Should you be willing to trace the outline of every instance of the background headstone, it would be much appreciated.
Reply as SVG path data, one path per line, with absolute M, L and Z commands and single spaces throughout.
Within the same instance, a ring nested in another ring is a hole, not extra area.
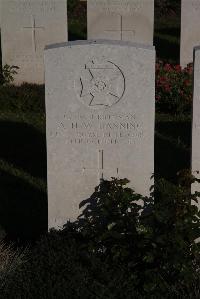
M 188 66 L 187 65 L 187 64 L 192 62 L 193 60 L 193 49 L 194 47 L 199 45 L 200 41 L 200 0 L 182 0 L 181 9 L 181 40 L 180 59 L 180 63 L 182 67 Z
M 153 45 L 154 12 L 154 0 L 87 0 L 87 11 L 88 33 L 88 39 L 101 39 L 122 40 L 147 44 Z
M 2 19 L 1 12 L 2 8 L 1 7 L 2 0 L 0 0 L 0 31 L 1 29 L 1 17 Z
M 18 84 L 25 82 L 34 83 L 44 83 L 44 65 L 43 61 L 44 47 L 49 44 L 67 41 L 67 1 L 65 0 L 3 0 L 1 4 L 2 14 L 1 38 L 2 40 L 2 64 L 15 65 L 19 67 L 18 73 L 15 77 L 15 83 Z
M 195 177 L 200 178 L 200 47 L 196 47 L 194 51 L 194 76 L 193 103 L 193 117 L 192 136 L 192 173 L 193 173 Z M 200 184 L 195 183 L 192 187 L 192 191 L 194 192 L 196 191 L 200 192 Z
M 62 226 L 69 219 L 75 219 L 79 213 L 79 203 L 89 197 L 94 191 L 95 186 L 99 184 L 101 178 L 108 179 L 112 177 L 128 178 L 136 191 L 145 195 L 149 194 L 149 189 L 152 182 L 150 178 L 154 170 L 154 116 L 155 52 L 152 46 L 144 46 L 128 42 L 106 41 L 82 41 L 46 47 L 45 56 L 45 75 L 46 97 L 48 178 L 48 194 L 49 228 Z

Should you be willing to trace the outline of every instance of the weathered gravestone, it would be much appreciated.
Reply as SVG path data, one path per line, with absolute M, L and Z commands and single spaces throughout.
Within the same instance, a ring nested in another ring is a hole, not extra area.
M 180 59 L 180 63 L 182 67 L 188 66 L 187 65 L 187 64 L 192 62 L 193 60 L 193 49 L 194 47 L 199 45 L 200 41 L 200 0 L 182 0 L 181 11 L 181 40 Z
M 2 25 L 1 29 L 2 45 L 2 64 L 15 65 L 19 67 L 18 74 L 14 83 L 19 84 L 24 82 L 35 83 L 44 83 L 44 66 L 43 59 L 44 47 L 48 44 L 67 41 L 67 0 L 3 0 L 1 4 L 2 12 Z
M 153 45 L 154 12 L 154 0 L 88 0 L 87 3 L 88 36 L 88 39 L 103 39 L 122 40 L 147 44 Z
M 200 178 L 200 47 L 196 47 L 194 50 L 194 77 L 193 106 L 193 118 L 192 137 L 192 173 L 193 173 L 195 177 Z M 192 185 L 192 191 L 196 191 L 200 192 L 200 184 L 196 183 Z
M 58 227 L 64 224 L 69 219 L 75 219 L 79 213 L 79 203 L 90 196 L 94 191 L 95 186 L 99 184 L 101 178 L 108 179 L 112 177 L 128 178 L 131 182 L 131 186 L 136 188 L 137 193 L 148 194 L 151 183 L 151 177 L 154 170 L 154 94 L 155 52 L 153 47 L 134 44 L 128 42 L 106 41 L 83 41 L 50 46 L 45 51 L 46 110 L 47 124 L 48 186 L 49 227 Z
M 1 16 L 2 18 L 1 13 L 1 6 L 2 0 L 0 0 L 0 31 L 1 29 Z

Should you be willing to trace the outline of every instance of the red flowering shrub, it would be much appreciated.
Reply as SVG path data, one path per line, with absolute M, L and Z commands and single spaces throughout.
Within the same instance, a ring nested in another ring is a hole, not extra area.
M 164 113 L 179 114 L 190 113 L 191 109 L 192 99 L 192 80 L 193 66 L 189 65 L 183 70 L 180 65 L 165 64 L 159 61 L 156 65 L 156 108 L 157 112 Z

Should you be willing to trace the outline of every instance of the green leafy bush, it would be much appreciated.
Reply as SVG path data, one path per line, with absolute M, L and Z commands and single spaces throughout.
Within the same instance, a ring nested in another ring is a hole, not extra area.
M 84 202 L 85 208 L 77 223 L 77 228 L 88 241 L 87 248 L 89 252 L 94 252 L 111 264 L 125 264 L 128 271 L 135 275 L 137 283 L 136 289 L 150 293 L 160 289 L 164 291 L 166 288 L 165 284 L 172 284 L 176 280 L 183 289 L 186 281 L 193 280 L 196 269 L 195 263 L 199 254 L 199 245 L 195 241 L 200 235 L 200 214 L 195 204 L 191 205 L 191 201 L 197 201 L 197 194 L 191 195 L 188 186 L 195 178 L 184 174 L 180 179 L 181 183 L 178 187 L 163 180 L 158 180 L 155 187 L 154 197 L 147 198 L 137 194 L 131 189 L 126 187 L 128 180 L 120 180 L 114 179 L 108 182 L 104 182 L 97 187 L 95 192 L 90 199 Z
M 157 112 L 163 113 L 178 114 L 188 114 L 191 112 L 192 100 L 192 79 L 193 69 L 192 65 L 188 65 L 184 70 L 178 65 L 165 64 L 159 61 L 156 65 L 156 108 Z
M 155 189 L 149 197 L 140 196 L 127 186 L 128 179 L 113 179 L 109 181 L 102 181 L 90 198 L 81 203 L 82 213 L 74 223 L 67 223 L 62 231 L 52 231 L 37 244 L 33 251 L 30 259 L 13 277 L 4 293 L 4 298 L 62 298 L 118 298 L 198 298 L 200 292 L 199 283 L 200 279 L 199 268 L 199 245 L 195 241 L 200 235 L 200 214 L 196 206 L 190 202 L 197 201 L 198 193 L 191 195 L 189 186 L 195 179 L 189 174 L 185 172 L 179 175 L 179 182 L 177 186 L 162 180 L 156 179 Z
M 3 66 L 1 71 L 0 80 L 0 84 L 9 84 L 13 82 L 14 81 L 14 77 L 17 73 L 17 70 L 20 68 L 17 66 L 11 66 L 7 64 Z
M 80 207 L 86 206 L 76 223 L 77 229 L 88 241 L 88 250 L 95 253 L 118 262 L 130 261 L 130 252 L 135 252 L 134 256 L 135 260 L 138 260 L 138 245 L 140 241 L 140 235 L 139 231 L 143 228 L 140 227 L 140 216 L 141 204 L 145 199 L 141 195 L 137 194 L 130 188 L 126 187 L 128 180 L 126 179 L 122 180 L 114 179 L 111 181 L 103 181 L 95 190 L 94 194 L 87 200 L 80 204 Z

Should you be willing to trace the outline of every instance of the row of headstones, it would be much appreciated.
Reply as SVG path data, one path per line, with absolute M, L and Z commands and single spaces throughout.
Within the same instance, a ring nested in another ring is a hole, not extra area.
M 67 21 L 67 0 L 1 0 L 1 25 L 2 47 L 2 64 L 15 65 L 19 67 L 18 74 L 15 79 L 15 83 L 19 84 L 25 81 L 31 83 L 44 83 L 43 49 L 47 45 L 62 42 L 66 42 L 68 38 Z M 153 41 L 154 13 L 154 0 L 87 0 L 88 39 L 98 39 L 123 40 L 152 45 Z M 183 66 L 192 61 L 192 51 L 193 47 L 199 44 L 200 36 L 200 0 L 182 0 L 182 17 L 181 58 L 181 65 Z
M 101 38 L 105 39 L 125 40 L 153 45 L 154 19 L 154 0 L 97 0 L 87 0 L 88 34 L 89 39 Z M 193 48 L 200 44 L 200 0 L 181 0 L 181 29 L 180 64 L 183 68 L 193 61 Z
M 88 38 L 90 39 L 101 38 L 121 40 L 127 40 L 135 42 L 139 42 L 152 45 L 153 43 L 154 17 L 154 0 L 100 0 L 87 0 L 88 16 Z M 180 64 L 183 68 L 193 61 L 193 48 L 200 44 L 200 0 L 181 0 L 181 29 Z
M 111 179 L 111 177 L 126 178 L 130 179 L 130 186 L 139 193 L 148 196 L 150 188 L 153 183 L 152 175 L 154 171 L 154 134 L 155 112 L 155 51 L 153 46 L 144 46 L 122 41 L 102 41 L 98 40 L 66 43 L 48 47 L 45 51 L 45 68 L 47 139 L 48 183 L 48 204 L 49 228 L 62 226 L 68 220 L 74 220 L 80 214 L 79 207 L 80 202 L 87 199 L 94 191 L 95 186 L 99 184 L 101 179 Z M 200 170 L 200 46 L 195 52 L 194 87 L 194 102 L 192 152 L 192 171 L 198 177 L 197 171 Z M 200 190 L 199 186 L 193 185 L 193 191 Z
M 79 203 L 90 195 L 101 178 L 108 179 L 112 177 L 127 177 L 136 191 L 144 195 L 148 194 L 150 185 L 154 182 L 150 180 L 154 167 L 155 66 L 155 49 L 151 46 L 144 46 L 127 42 L 106 40 L 102 41 L 97 40 L 58 44 L 47 47 L 45 53 L 45 79 L 46 101 L 47 131 L 49 227 L 59 227 L 69 219 L 75 219 L 79 212 Z M 38 82 L 43 81 L 43 49 L 45 45 L 65 41 L 67 37 L 67 8 L 65 0 L 54 1 L 50 0 L 5 0 L 2 4 L 2 35 L 3 57 L 8 57 L 8 64 L 21 66 L 17 81 L 24 80 L 32 82 L 33 78 Z M 141 32 L 150 32 L 153 40 L 153 5 L 147 9 L 142 3 L 150 5 L 154 2 L 150 0 L 135 2 L 126 0 L 122 2 L 117 0 L 107 1 L 110 6 L 109 10 L 99 1 L 89 0 L 87 4 L 94 2 L 93 10 L 100 9 L 99 23 L 108 24 L 108 30 L 103 27 L 103 33 L 110 34 L 107 38 L 116 39 L 112 34 L 117 34 L 119 40 L 128 39 L 129 34 L 136 36 L 139 29 L 135 30 L 137 23 L 133 23 L 132 28 L 128 27 L 131 22 L 141 22 L 148 25 Z M 193 159 L 193 170 L 200 170 L 199 145 L 200 112 L 198 113 L 200 89 L 200 50 L 196 51 L 194 90 Z M 141 13 L 142 6 L 148 14 L 151 10 L 152 18 L 148 23 L 148 17 L 142 18 Z M 121 29 L 115 33 L 115 27 L 111 27 L 110 20 L 117 21 L 116 26 Z M 91 25 L 93 29 L 98 19 L 98 14 Z M 137 14 L 141 17 L 134 18 Z M 119 11 L 123 6 L 123 12 Z M 94 10 L 91 18 L 95 15 Z M 145 41 L 150 44 L 153 42 Z

